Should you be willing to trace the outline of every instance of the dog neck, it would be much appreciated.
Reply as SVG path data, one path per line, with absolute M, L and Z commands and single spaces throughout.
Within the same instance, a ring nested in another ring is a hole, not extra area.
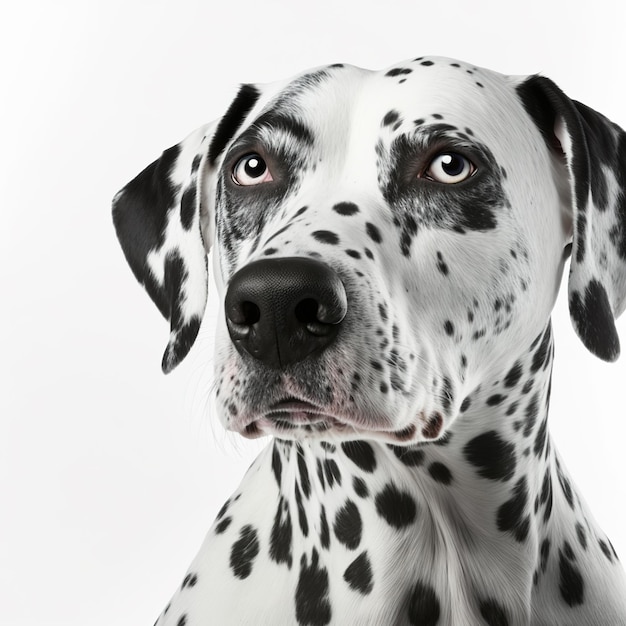
M 343 550 L 350 561 L 343 578 L 362 592 L 374 583 L 367 574 L 371 562 L 389 584 L 410 572 L 418 580 L 427 571 L 439 597 L 449 596 L 445 606 L 465 606 L 469 595 L 479 589 L 486 606 L 504 593 L 504 604 L 518 615 L 529 615 L 530 599 L 559 584 L 566 602 L 576 606 L 584 595 L 581 571 L 589 543 L 600 547 L 609 561 L 618 559 L 573 487 L 549 437 L 547 423 L 553 354 L 551 330 L 549 324 L 521 359 L 512 359 L 510 368 L 476 390 L 464 400 L 461 414 L 439 441 L 406 447 L 371 441 L 275 440 L 254 463 L 246 477 L 271 474 L 277 491 L 272 520 L 265 522 L 270 528 L 269 555 L 278 564 L 301 573 L 315 567 L 322 571 L 326 556 Z M 228 518 L 224 510 L 218 519 L 217 528 Z M 271 497 L 257 503 L 267 511 Z

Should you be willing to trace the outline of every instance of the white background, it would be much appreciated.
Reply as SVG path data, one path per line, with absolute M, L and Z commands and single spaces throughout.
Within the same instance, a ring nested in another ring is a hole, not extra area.
M 211 327 L 219 308 L 211 299 L 200 341 L 184 364 L 167 378 L 158 367 L 168 334 L 167 325 L 132 276 L 115 239 L 109 212 L 112 194 L 163 151 L 199 125 L 223 113 L 240 82 L 279 80 L 307 67 L 338 61 L 379 69 L 403 59 L 431 53 L 452 56 L 510 74 L 545 73 L 570 94 L 626 127 L 625 46 L 626 3 L 594 0 L 577 9 L 575 3 L 388 0 L 384 2 L 225 0 L 221 2 L 23 2 L 1 10 L 0 36 L 0 412 L 0 624 L 125 625 L 152 624 L 181 579 L 220 506 L 236 486 L 259 446 L 225 435 L 208 406 L 212 362 Z M 551 420 L 552 433 L 574 477 L 621 556 L 626 556 L 625 418 L 626 356 L 616 365 L 603 364 L 588 353 L 574 336 L 562 296 L 555 310 L 557 353 Z M 626 345 L 626 322 L 618 325 Z

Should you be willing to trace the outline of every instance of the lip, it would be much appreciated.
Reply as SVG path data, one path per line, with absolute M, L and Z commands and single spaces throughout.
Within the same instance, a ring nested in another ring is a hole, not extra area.
M 263 417 L 270 420 L 283 420 L 288 419 L 293 422 L 298 423 L 302 422 L 306 423 L 322 421 L 325 414 L 319 407 L 309 402 L 290 397 L 276 403 L 270 407 Z
M 341 439 L 367 438 L 376 439 L 393 444 L 421 443 L 414 438 L 418 430 L 416 424 L 410 424 L 403 429 L 375 428 L 358 422 L 347 416 L 328 413 L 322 407 L 294 397 L 287 397 L 271 406 L 262 413 L 250 420 L 244 427 L 236 430 L 244 437 L 253 439 L 269 435 L 281 438 L 296 439 L 324 434 L 330 431 Z
M 340 431 L 350 427 L 348 423 L 333 415 L 327 413 L 320 407 L 309 402 L 293 397 L 288 397 L 274 404 L 260 416 L 255 419 L 244 428 L 241 434 L 249 438 L 255 438 L 265 435 L 286 435 L 290 432 L 299 430 L 311 433 L 321 433 L 329 430 Z

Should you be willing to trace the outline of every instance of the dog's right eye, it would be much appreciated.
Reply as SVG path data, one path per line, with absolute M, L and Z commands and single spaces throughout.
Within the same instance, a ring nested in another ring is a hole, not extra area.
M 236 164 L 232 173 L 232 179 L 235 184 L 243 186 L 250 186 L 273 181 L 273 178 L 265 161 L 258 153 L 252 153 L 242 157 Z

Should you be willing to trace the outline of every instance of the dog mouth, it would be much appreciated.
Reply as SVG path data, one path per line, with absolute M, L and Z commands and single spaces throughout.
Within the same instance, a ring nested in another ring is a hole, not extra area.
M 293 437 L 311 435 L 328 431 L 339 432 L 351 429 L 355 431 L 355 426 L 345 418 L 327 412 L 322 408 L 308 401 L 290 396 L 272 405 L 259 417 L 250 422 L 240 434 L 248 438 L 255 438 L 265 435 L 286 436 Z
M 305 400 L 290 396 L 275 403 L 259 416 L 250 421 L 239 433 L 247 438 L 254 439 L 269 435 L 285 439 L 297 439 L 329 436 L 341 439 L 367 438 L 378 439 L 393 443 L 409 443 L 414 439 L 417 428 L 413 425 L 400 430 L 368 426 L 348 416 L 331 413 L 326 409 Z

